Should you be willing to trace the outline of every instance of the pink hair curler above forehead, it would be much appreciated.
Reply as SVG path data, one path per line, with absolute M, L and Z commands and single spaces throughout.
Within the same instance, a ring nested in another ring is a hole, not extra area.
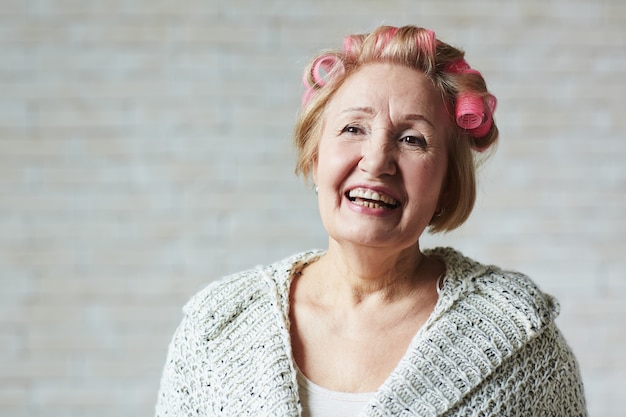
M 339 57 L 334 55 L 323 55 L 316 59 L 311 66 L 310 71 L 303 74 L 303 83 L 306 89 L 302 98 L 302 105 L 303 107 L 310 101 L 316 90 L 326 85 L 331 78 L 345 71 L 343 63 Z
M 419 35 L 418 42 L 418 47 L 420 46 L 427 51 L 430 56 L 434 57 L 436 54 L 436 36 L 434 31 L 428 29 L 424 29 Z
M 347 54 L 351 53 L 352 49 L 352 36 L 345 36 L 343 40 L 343 52 Z
M 385 48 L 388 44 L 393 36 L 397 33 L 398 29 L 399 28 L 393 27 L 388 27 L 386 31 L 383 32 L 376 35 L 376 46 L 379 51 Z
M 320 87 L 322 87 L 326 85 L 332 72 L 335 71 L 343 72 L 343 65 L 338 57 L 333 55 L 327 55 L 319 58 L 313 65 L 311 71 L 314 82 Z

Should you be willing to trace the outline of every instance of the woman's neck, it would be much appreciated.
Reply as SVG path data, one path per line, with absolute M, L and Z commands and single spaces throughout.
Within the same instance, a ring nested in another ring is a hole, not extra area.
M 320 293 L 330 297 L 338 297 L 350 299 L 353 305 L 361 303 L 366 299 L 374 298 L 384 302 L 391 302 L 415 290 L 420 284 L 423 270 L 428 270 L 428 259 L 421 253 L 418 243 L 402 250 L 388 251 L 378 248 L 365 248 L 352 245 L 340 244 L 331 239 L 326 255 L 318 261 L 316 266 L 320 287 Z

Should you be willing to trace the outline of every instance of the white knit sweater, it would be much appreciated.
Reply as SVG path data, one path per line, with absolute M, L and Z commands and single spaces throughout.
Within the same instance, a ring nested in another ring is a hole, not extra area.
M 525 276 L 478 263 L 450 249 L 437 249 L 427 252 L 444 260 L 447 268 L 443 289 L 432 315 L 412 341 L 404 357 L 367 406 L 363 416 L 586 416 L 582 385 L 576 360 L 554 323 L 558 310 L 555 300 L 544 294 Z M 156 410 L 157 417 L 174 416 L 299 416 L 301 410 L 289 332 L 289 289 L 293 273 L 319 256 L 320 251 L 299 254 L 280 262 L 233 275 L 212 284 L 192 298 L 184 309 L 185 315 L 171 342 L 163 375 Z

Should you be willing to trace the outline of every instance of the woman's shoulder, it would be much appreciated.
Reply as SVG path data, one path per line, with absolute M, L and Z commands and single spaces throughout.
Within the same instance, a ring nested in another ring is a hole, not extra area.
M 476 261 L 451 248 L 437 248 L 426 252 L 430 255 L 440 258 L 446 265 L 446 278 L 444 282 L 444 291 L 447 304 L 446 308 L 452 305 L 469 305 L 487 318 L 506 317 L 519 325 L 526 332 L 533 334 L 553 322 L 559 313 L 560 307 L 555 298 L 543 292 L 531 278 L 520 272 L 504 269 L 498 266 L 485 264 Z
M 290 280 L 294 271 L 314 259 L 320 256 L 321 250 L 311 250 L 293 255 L 279 261 L 265 265 L 261 265 L 223 277 L 209 284 L 190 298 L 183 308 L 185 316 L 192 320 L 202 323 L 204 328 L 208 331 L 212 328 L 219 327 L 228 322 L 252 305 L 265 302 L 282 304 L 287 302 Z

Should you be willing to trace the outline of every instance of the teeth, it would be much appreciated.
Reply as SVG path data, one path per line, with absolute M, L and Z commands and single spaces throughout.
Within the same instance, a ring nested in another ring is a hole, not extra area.
M 361 206 L 375 209 L 386 208 L 388 208 L 374 202 L 367 201 L 363 200 L 355 200 L 354 203 Z
M 356 188 L 357 189 L 350 190 L 348 194 L 349 198 L 358 198 L 367 200 L 371 201 L 359 201 L 359 204 L 367 207 L 371 207 L 368 204 L 376 206 L 370 208 L 377 208 L 382 206 L 373 202 L 378 201 L 390 205 L 395 205 L 399 203 L 396 200 L 390 197 L 368 189 Z

